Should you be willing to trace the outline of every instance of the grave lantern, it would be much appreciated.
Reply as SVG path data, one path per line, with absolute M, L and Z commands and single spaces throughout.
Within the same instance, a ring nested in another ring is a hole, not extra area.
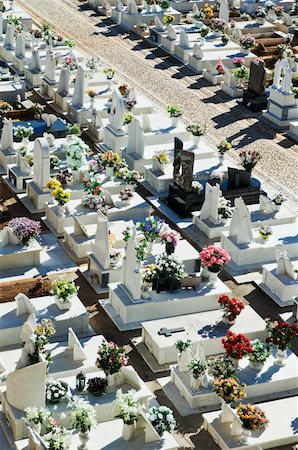
M 82 371 L 81 372 L 77 374 L 76 379 L 76 389 L 79 391 L 83 391 L 85 387 L 86 381 L 86 376 L 84 375 Z

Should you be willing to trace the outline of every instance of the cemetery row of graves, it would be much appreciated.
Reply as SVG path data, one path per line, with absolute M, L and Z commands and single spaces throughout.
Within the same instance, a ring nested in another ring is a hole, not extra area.
M 51 289 L 40 297 L 19 292 L 12 301 L 0 303 L 0 448 L 24 450 L 111 449 L 177 450 L 181 448 L 176 430 L 178 422 L 172 409 L 160 403 L 132 365 L 127 347 L 94 332 L 74 274 L 79 271 L 90 287 L 99 309 L 121 333 L 135 331 L 139 337 L 130 342 L 154 377 L 167 400 L 184 417 L 203 414 L 203 428 L 209 435 L 214 449 L 268 449 L 294 445 L 298 442 L 297 412 L 298 394 L 297 357 L 292 347 L 298 332 L 297 320 L 298 251 L 296 214 L 281 191 L 265 191 L 260 180 L 253 175 L 261 155 L 256 151 L 241 149 L 236 164 L 225 156 L 232 144 L 225 138 L 215 147 L 208 142 L 202 122 L 182 124 L 180 105 L 170 105 L 164 110 L 157 109 L 155 104 L 120 78 L 114 68 L 81 53 L 72 39 L 59 35 L 45 23 L 38 29 L 32 22 L 32 17 L 12 1 L 4 1 L 0 18 L 0 109 L 2 124 L 0 143 L 0 174 L 5 187 L 27 211 L 27 215 L 4 219 L 0 232 L 0 278 L 12 284 L 30 277 L 46 276 Z M 150 37 L 173 53 L 181 49 L 181 60 L 196 59 L 198 71 L 217 77 L 233 90 L 243 90 L 242 82 L 236 82 L 229 51 L 241 55 L 238 69 L 247 68 L 255 56 L 241 46 L 243 20 L 235 20 L 226 45 L 213 27 L 212 36 L 197 44 L 198 30 L 207 26 L 198 17 L 203 5 L 190 14 L 189 36 L 185 28 L 169 24 L 166 31 L 160 19 L 170 14 L 179 25 L 181 14 L 173 5 L 171 11 L 149 2 L 141 9 L 130 0 L 125 10 L 120 1 L 114 6 L 102 1 L 98 8 L 110 10 L 114 19 L 131 29 L 146 19 L 156 21 L 150 29 Z M 276 63 L 268 101 L 267 120 L 297 136 L 297 100 L 293 88 L 297 67 L 294 54 L 283 53 Z M 237 284 L 253 282 L 256 290 L 265 294 L 279 315 L 263 318 L 244 298 L 238 297 L 224 280 L 225 274 Z M 266 61 L 261 59 L 250 66 L 254 75 L 248 103 L 256 107 L 265 101 Z M 284 26 L 294 27 L 296 12 L 291 12 L 292 2 L 281 0 L 286 12 L 276 18 L 276 9 L 270 8 L 263 23 L 255 22 L 248 29 L 263 25 L 271 33 L 278 21 Z M 222 1 L 220 15 L 229 24 L 229 5 Z M 220 52 L 225 74 L 214 73 Z M 283 52 L 290 52 L 292 40 L 288 40 Z

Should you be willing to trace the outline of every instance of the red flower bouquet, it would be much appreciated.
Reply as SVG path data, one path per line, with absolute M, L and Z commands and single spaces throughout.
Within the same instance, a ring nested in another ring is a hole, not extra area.
M 281 320 L 273 321 L 269 320 L 271 319 L 266 319 L 266 328 L 268 332 L 268 336 L 266 340 L 267 343 L 277 346 L 279 350 L 283 351 L 290 347 L 291 342 L 293 338 L 298 336 L 298 327 L 296 323 L 289 323 Z
M 231 322 L 235 320 L 236 318 L 241 312 L 245 307 L 244 303 L 241 301 L 233 297 L 231 298 L 227 295 L 221 295 L 218 300 L 218 302 L 221 306 L 221 307 L 224 311 L 224 317 L 226 317 Z
M 207 266 L 209 271 L 215 273 L 220 272 L 223 268 L 224 264 L 230 261 L 230 257 L 226 250 L 223 249 L 219 247 L 211 245 L 212 246 L 205 247 L 199 254 L 202 261 L 202 266 Z
M 243 358 L 244 356 L 252 351 L 252 348 L 249 339 L 245 335 L 241 334 L 236 334 L 230 331 L 229 330 L 225 337 L 221 341 L 227 353 L 227 355 L 239 360 Z

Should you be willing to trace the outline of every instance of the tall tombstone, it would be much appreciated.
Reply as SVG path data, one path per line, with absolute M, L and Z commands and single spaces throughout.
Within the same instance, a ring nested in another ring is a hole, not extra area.
M 56 84 L 55 73 L 55 56 L 53 51 L 52 50 L 48 50 L 46 54 L 45 63 L 45 70 L 44 81 L 48 84 L 52 85 Z
M 265 94 L 266 80 L 266 71 L 264 61 L 252 61 L 250 65 L 250 71 L 248 84 L 248 88 L 249 90 L 254 92 L 255 94 L 260 96 Z
M 50 178 L 50 150 L 48 142 L 46 138 L 37 138 L 34 143 L 34 155 L 33 176 L 33 180 L 38 187 L 42 192 L 47 192 L 49 188 L 46 188 L 46 184 L 47 184 Z
M 144 132 L 151 132 L 152 130 L 152 126 L 149 118 L 147 114 L 143 114 L 142 117 L 142 127 Z
M 173 178 L 176 184 L 183 189 L 187 193 L 191 192 L 192 188 L 193 175 L 194 161 L 195 156 L 193 152 L 189 151 L 183 150 L 183 142 L 179 138 L 175 138 L 174 143 L 174 150 L 173 173 Z
M 14 146 L 13 141 L 13 127 L 12 120 L 10 119 L 4 118 L 3 123 L 2 133 L 0 143 L 1 150 L 4 151 L 13 150 Z
M 4 40 L 4 47 L 8 50 L 13 50 L 15 47 L 15 25 L 13 24 L 7 24 L 6 32 Z
M 41 62 L 40 58 L 39 51 L 38 49 L 33 49 L 30 61 L 28 65 L 28 68 L 31 73 L 37 74 L 41 72 Z
M 228 23 L 229 21 L 229 16 L 230 10 L 228 0 L 221 0 L 219 11 L 219 18 L 220 18 L 224 20 Z
M 184 48 L 188 49 L 191 48 L 190 45 L 188 36 L 185 30 L 182 29 L 180 32 L 180 37 L 179 42 L 181 47 Z
M 210 222 L 217 223 L 218 221 L 218 209 L 219 199 L 222 195 L 219 184 L 212 186 L 208 183 L 206 183 L 205 190 L 205 199 L 201 209 L 200 215 L 200 219 L 202 220 L 206 220 L 208 219 L 212 221 Z
M 124 122 L 125 108 L 124 102 L 122 96 L 119 91 L 118 89 L 114 89 L 112 96 L 111 110 L 109 116 L 109 121 L 112 127 L 113 126 L 116 130 L 120 130 L 122 127 Z
M 253 239 L 251 225 L 251 220 L 249 211 L 242 198 L 235 198 L 235 208 L 231 220 L 229 231 L 229 237 L 236 237 L 236 244 L 246 244 L 251 243 Z
M 85 83 L 86 85 L 85 78 L 85 72 L 82 66 L 78 66 L 76 74 L 76 78 L 75 82 L 74 93 L 72 99 L 72 105 L 81 108 L 83 108 L 85 103 L 85 92 L 86 88 Z
M 135 153 L 142 157 L 144 156 L 145 140 L 144 133 L 141 125 L 139 121 L 135 118 L 133 118 L 132 122 L 129 127 L 128 130 L 128 141 L 126 151 L 128 154 L 131 153 Z
M 131 295 L 134 300 L 138 300 L 141 298 L 141 294 L 142 276 L 141 272 L 136 270 L 137 262 L 137 258 L 136 245 L 134 237 L 131 237 L 128 241 L 126 250 L 126 254 L 124 260 L 124 280 L 123 284 Z
M 25 35 L 24 31 L 21 31 L 21 32 L 17 34 L 16 39 L 15 54 L 16 58 L 20 59 L 24 59 L 25 57 Z
M 275 68 L 273 83 L 273 87 L 284 92 L 285 94 L 291 93 L 292 79 L 292 71 L 291 69 L 287 58 L 285 58 L 281 60 L 276 61 Z
M 102 212 L 98 211 L 97 216 L 97 227 L 94 245 L 93 250 L 93 254 L 97 260 L 102 266 L 104 269 L 108 269 L 110 265 L 109 242 L 108 238 L 109 236 L 108 224 L 108 220 L 106 216 Z
M 200 46 L 196 43 L 195 43 L 193 47 L 193 57 L 200 60 L 201 59 L 205 56 L 204 55 Z
M 68 67 L 64 68 L 62 68 L 60 74 L 57 91 L 61 96 L 65 96 L 69 95 L 70 77 L 70 68 Z

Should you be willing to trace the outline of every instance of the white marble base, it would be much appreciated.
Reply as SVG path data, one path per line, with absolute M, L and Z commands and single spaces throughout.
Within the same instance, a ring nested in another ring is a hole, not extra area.
M 206 356 L 222 353 L 223 351 L 221 340 L 229 330 L 235 333 L 242 333 L 250 339 L 259 339 L 263 340 L 265 336 L 265 321 L 247 304 L 245 308 L 238 317 L 234 325 L 227 325 L 221 321 L 223 313 L 222 310 L 215 310 L 193 314 L 179 316 L 178 323 L 177 318 L 173 317 L 157 320 L 153 320 L 142 323 L 142 341 L 147 347 L 149 351 L 155 358 L 159 365 L 168 364 L 173 364 L 177 362 L 177 351 L 175 347 L 175 342 L 179 339 L 183 340 L 190 339 L 192 342 L 192 350 L 195 355 L 199 343 L 202 342 Z M 174 333 L 168 337 L 157 333 L 162 328 L 172 329 L 178 326 L 186 328 L 184 332 Z
M 19 245 L 15 245 L 9 244 L 4 247 L 0 247 L 0 270 L 27 268 L 31 266 L 34 267 L 40 264 L 40 260 L 42 247 L 34 238 L 28 246 Z
M 246 400 L 254 403 L 258 401 L 271 400 L 277 397 L 290 395 L 298 392 L 298 378 L 296 369 L 298 362 L 296 355 L 288 350 L 287 364 L 283 367 L 277 367 L 274 363 L 274 356 L 269 357 L 261 371 L 257 371 L 249 367 L 249 362 L 246 358 L 240 361 L 236 375 L 241 384 L 246 384 L 244 390 L 247 396 Z M 220 405 L 220 399 L 212 390 L 212 383 L 206 388 L 201 387 L 199 390 L 195 391 L 190 387 L 190 380 L 191 376 L 190 372 L 181 373 L 176 365 L 171 368 L 171 374 L 170 381 L 176 389 L 172 390 L 181 396 L 174 402 L 179 412 L 187 412 L 182 409 L 183 399 L 189 404 L 190 409 L 187 415 L 218 406 Z M 170 387 L 168 383 L 164 387 L 166 392 Z
M 203 78 L 204 78 L 208 81 L 214 86 L 219 85 L 223 82 L 223 75 L 219 74 L 213 74 L 209 72 L 205 69 L 203 69 L 203 59 L 199 60 L 195 58 L 192 58 L 194 59 L 190 61 L 195 65 L 196 69 L 195 70 L 199 73 L 203 73 Z M 189 65 L 193 68 L 194 68 L 191 64 Z M 197 67 L 201 67 L 201 71 L 199 68 Z
M 253 268 L 259 268 L 264 264 L 275 261 L 275 253 L 276 249 L 283 251 L 287 251 L 287 256 L 290 258 L 298 258 L 298 251 L 297 228 L 296 224 L 288 224 L 284 225 L 277 225 L 272 228 L 273 233 L 267 241 L 259 238 L 257 229 L 253 229 L 253 242 L 246 244 L 236 244 L 236 237 L 229 237 L 229 231 L 222 232 L 221 237 L 221 246 L 227 250 L 231 257 L 231 261 L 227 266 L 233 271 L 249 271 Z
M 254 20 L 250 20 L 248 21 L 240 21 L 235 23 L 236 28 L 240 29 L 241 30 L 243 34 L 248 34 L 248 33 L 253 35 L 256 34 L 266 34 L 273 33 L 275 28 L 272 24 L 265 20 L 264 24 L 259 24 Z M 251 5 L 253 5 L 257 7 L 256 3 L 251 2 Z M 246 3 L 245 1 L 242 1 L 241 4 Z
M 27 182 L 32 180 L 33 174 L 33 168 L 31 168 L 31 170 L 26 173 L 22 172 L 18 166 L 16 165 L 8 165 L 7 168 L 7 176 L 3 177 L 5 181 L 15 193 L 19 193 L 27 191 L 26 190 L 26 188 Z
M 289 129 L 290 123 L 298 119 L 298 99 L 296 99 L 294 93 L 285 93 L 278 89 L 273 86 L 269 87 L 269 96 L 267 108 L 262 117 L 266 120 L 270 122 L 276 127 L 281 130 Z
M 252 2 L 248 0 L 242 0 L 241 2 L 240 11 L 242 12 L 246 12 L 250 14 L 254 13 L 258 6 L 258 4 L 254 2 Z M 280 0 L 273 2 L 283 7 L 285 12 L 289 11 L 292 9 L 293 5 L 293 0 Z M 265 2 L 264 0 L 261 1 L 257 3 L 260 3 L 260 6 L 263 6 Z
M 298 142 L 298 121 L 293 121 L 295 122 L 290 122 L 289 127 L 289 132 L 288 130 L 287 135 L 293 139 L 297 144 Z
M 4 174 L 8 173 L 7 172 L 8 165 L 17 163 L 17 156 L 16 152 L 11 152 L 8 150 L 0 150 L 0 165 L 2 169 L 1 170 L 1 175 Z
M 120 16 L 121 21 L 120 25 L 125 29 L 132 30 L 137 23 L 139 22 L 148 24 L 153 21 L 154 23 L 154 16 L 158 16 L 162 22 L 164 14 L 172 14 L 175 18 L 175 23 L 179 24 L 181 19 L 181 13 L 170 7 L 168 11 L 164 11 L 157 7 L 159 12 L 155 13 L 149 12 L 149 13 L 144 10 L 140 13 L 136 14 L 128 14 L 126 10 L 122 11 Z M 115 9 L 112 9 L 112 20 L 115 17 L 115 21 L 118 23 L 119 19 L 118 15 L 115 16 Z
M 164 292 L 157 294 L 156 291 L 149 291 L 151 298 L 144 300 L 142 299 L 134 301 L 126 289 L 122 284 L 110 284 L 110 296 L 108 301 L 104 300 L 100 301 L 101 304 L 106 311 L 120 330 L 141 328 L 141 322 L 149 320 L 159 319 L 177 316 L 180 316 L 182 312 L 188 314 L 204 311 L 218 309 L 218 296 L 222 294 L 230 294 L 230 290 L 219 279 L 217 287 L 211 289 L 206 283 L 202 283 L 197 290 L 184 290 L 180 289 L 171 293 Z
M 269 449 L 285 445 L 286 446 L 297 443 L 297 433 L 295 425 L 297 418 L 297 408 L 298 396 L 294 397 L 257 404 L 261 410 L 265 411 L 266 415 L 270 422 L 267 428 L 261 431 L 253 432 L 249 440 L 248 444 L 244 445 L 239 443 L 240 435 L 232 436 L 230 432 L 231 423 L 221 423 L 220 418 L 220 411 L 211 412 L 203 415 L 204 423 L 204 429 L 209 432 L 218 446 L 223 450 L 242 450 L 244 449 L 255 450 L 256 448 Z
M 283 307 L 293 305 L 293 300 L 298 294 L 298 279 L 294 280 L 290 279 L 287 275 L 279 275 L 276 273 L 277 263 L 273 264 L 265 265 L 263 267 L 262 283 L 258 286 L 263 290 L 280 306 Z M 295 269 L 298 269 L 298 261 L 292 261 Z
M 221 90 L 227 94 L 229 96 L 233 98 L 242 98 L 243 96 L 243 89 L 235 87 L 236 88 L 232 88 L 228 85 L 224 83 L 222 83 L 221 86 Z

